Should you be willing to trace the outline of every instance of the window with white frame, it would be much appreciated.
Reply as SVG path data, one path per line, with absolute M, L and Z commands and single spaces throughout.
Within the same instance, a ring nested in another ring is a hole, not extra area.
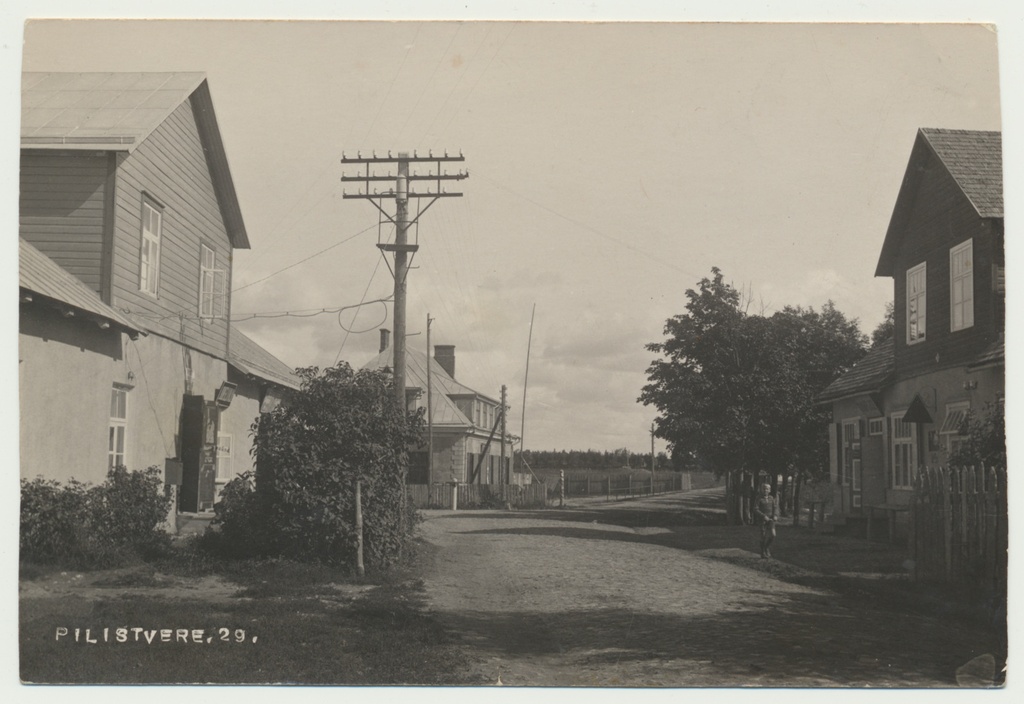
M 216 479 L 219 481 L 226 481 L 231 479 L 233 471 L 232 462 L 232 434 L 220 433 L 218 435 L 216 462 Z
M 884 427 L 884 419 L 881 418 L 868 419 L 868 435 L 875 436 L 882 435 Z
M 917 436 L 917 428 L 915 424 L 903 421 L 904 410 L 891 416 L 892 430 L 892 443 L 891 484 L 893 488 L 904 489 L 912 489 L 917 458 L 916 442 Z
M 938 434 L 945 445 L 947 452 L 951 454 L 956 452 L 967 438 L 960 433 L 970 411 L 970 402 L 959 402 L 946 405 L 946 415 Z
M 906 338 L 907 344 L 913 344 L 925 340 L 926 329 L 926 263 L 923 263 L 908 270 L 906 274 Z
M 973 256 L 972 239 L 954 247 L 950 251 L 950 280 L 951 332 L 973 327 Z
M 226 276 L 224 270 L 217 268 L 216 252 L 206 244 L 201 244 L 200 271 L 199 314 L 201 318 L 211 319 L 222 315 L 224 298 L 226 294 L 225 287 Z
M 109 414 L 108 457 L 108 469 L 126 465 L 125 457 L 127 422 L 127 403 L 128 389 L 115 384 L 112 388 L 111 393 Z
M 142 208 L 140 271 L 140 290 L 153 296 L 158 296 L 159 286 L 160 257 L 162 222 L 162 212 L 148 200 L 143 200 Z

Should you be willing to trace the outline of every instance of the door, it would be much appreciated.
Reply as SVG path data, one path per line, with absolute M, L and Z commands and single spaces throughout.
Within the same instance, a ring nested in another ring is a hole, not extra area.
M 179 512 L 199 512 L 212 510 L 216 491 L 217 442 L 219 421 L 219 409 L 215 402 L 207 402 L 202 395 L 184 395 L 181 419 L 181 439 L 182 483 L 179 496 Z
M 842 432 L 842 461 L 841 468 L 843 491 L 843 511 L 849 513 L 860 513 L 862 505 L 862 498 L 861 494 L 862 480 L 860 429 L 859 419 L 849 419 L 843 421 Z

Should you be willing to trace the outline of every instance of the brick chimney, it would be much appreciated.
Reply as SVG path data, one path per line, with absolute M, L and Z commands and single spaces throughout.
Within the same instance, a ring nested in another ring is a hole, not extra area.
M 455 377 L 455 345 L 434 345 L 435 352 L 434 359 L 449 375 L 453 380 Z
M 390 330 L 382 328 L 380 330 L 380 352 L 384 351 L 389 348 L 390 342 Z

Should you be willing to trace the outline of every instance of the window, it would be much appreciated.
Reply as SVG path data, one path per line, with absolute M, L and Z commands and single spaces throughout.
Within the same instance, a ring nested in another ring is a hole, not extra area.
M 951 332 L 973 327 L 973 259 L 972 240 L 968 240 L 950 250 L 950 282 Z
M 200 272 L 199 313 L 201 318 L 211 319 L 223 315 L 223 304 L 225 296 L 225 271 L 216 267 L 216 252 L 205 244 L 201 244 Z
M 868 431 L 869 435 L 875 436 L 883 434 L 884 422 L 883 418 L 868 419 Z
M 232 478 L 232 435 L 219 432 L 218 436 L 216 462 L 216 479 L 219 481 L 226 481 Z
M 939 432 L 948 453 L 953 454 L 967 438 L 961 434 L 961 429 L 970 411 L 970 405 L 968 401 L 959 403 L 947 404 L 945 418 Z
M 891 416 L 892 426 L 892 447 L 891 484 L 893 488 L 900 488 L 907 489 L 912 488 L 916 463 L 916 442 L 917 428 L 915 424 L 902 421 L 905 410 Z
M 924 340 L 926 331 L 926 264 L 923 263 L 907 271 L 906 312 L 907 317 L 906 338 L 907 344 L 913 344 Z
M 127 422 L 127 398 L 128 390 L 115 384 L 111 391 L 108 449 L 108 469 L 126 465 L 125 455 Z
M 142 205 L 142 222 L 140 268 L 140 290 L 154 296 L 158 296 L 159 284 L 159 274 L 162 216 L 161 211 L 149 202 L 145 200 Z

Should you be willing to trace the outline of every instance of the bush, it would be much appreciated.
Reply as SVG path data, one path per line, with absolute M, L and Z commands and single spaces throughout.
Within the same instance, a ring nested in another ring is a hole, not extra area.
M 170 546 L 170 536 L 160 527 L 167 517 L 170 501 L 164 488 L 160 469 L 154 466 L 141 471 L 129 471 L 122 466 L 109 471 L 103 484 L 92 486 L 71 479 L 65 484 L 40 478 L 30 481 L 21 479 L 20 546 L 22 560 L 59 564 L 77 568 L 103 568 L 156 557 L 165 553 Z
M 235 559 L 248 559 L 266 554 L 269 543 L 265 530 L 266 520 L 261 518 L 256 494 L 253 483 L 253 472 L 246 472 L 231 480 L 224 486 L 214 507 L 215 516 L 212 523 L 213 528 L 207 529 L 202 538 L 202 546 L 209 551 L 224 557 Z
M 390 372 L 377 371 L 354 371 L 344 362 L 328 369 L 299 369 L 302 386 L 287 405 L 259 417 L 253 425 L 255 465 L 254 488 L 249 481 L 235 487 L 215 507 L 221 536 L 210 541 L 230 554 L 276 556 L 303 561 L 350 564 L 354 561 L 357 540 L 354 522 L 356 481 L 360 481 L 364 532 L 364 560 L 367 567 L 383 568 L 396 561 L 409 541 L 417 517 L 402 501 L 402 484 L 407 462 L 406 447 L 418 441 L 422 414 L 409 415 L 395 406 Z

